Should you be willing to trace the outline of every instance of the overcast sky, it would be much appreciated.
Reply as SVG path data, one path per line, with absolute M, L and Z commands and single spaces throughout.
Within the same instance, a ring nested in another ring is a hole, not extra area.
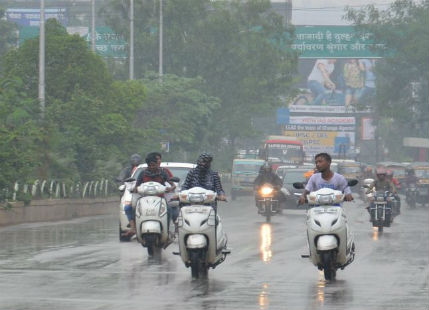
M 292 20 L 292 24 L 299 25 L 345 25 L 349 23 L 343 20 L 345 6 L 349 5 L 358 8 L 372 3 L 381 9 L 387 8 L 394 0 L 292 0 L 293 5 Z

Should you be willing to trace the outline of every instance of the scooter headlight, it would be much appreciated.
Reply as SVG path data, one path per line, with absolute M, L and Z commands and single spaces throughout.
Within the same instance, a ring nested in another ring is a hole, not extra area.
M 161 202 L 161 205 L 159 209 L 159 216 L 161 217 L 165 215 L 167 211 L 167 206 L 165 202 Z
M 183 221 L 184 223 L 183 218 L 181 214 L 182 213 L 180 213 L 177 219 L 178 225 L 178 227 L 183 227 Z
M 204 202 L 205 198 L 205 195 L 203 194 L 190 194 L 189 193 L 188 198 L 191 203 L 200 203 Z
M 137 209 L 136 207 L 136 217 L 141 217 L 142 214 L 141 205 L 138 205 Z
M 208 218 L 207 223 L 210 226 L 215 226 L 216 224 L 216 216 L 214 210 L 211 210 Z

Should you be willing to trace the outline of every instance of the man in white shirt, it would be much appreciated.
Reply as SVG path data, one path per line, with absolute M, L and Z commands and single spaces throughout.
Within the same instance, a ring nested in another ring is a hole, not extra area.
M 336 86 L 334 82 L 330 78 L 331 73 L 334 71 L 336 59 L 318 59 L 313 67 L 312 71 L 308 77 L 307 85 L 314 95 L 313 105 L 321 105 L 324 98 L 325 93 L 328 89 L 335 90 Z

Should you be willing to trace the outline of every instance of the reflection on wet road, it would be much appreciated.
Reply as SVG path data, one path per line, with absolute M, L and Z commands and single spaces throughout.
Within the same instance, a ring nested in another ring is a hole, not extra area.
M 261 225 L 260 232 L 260 249 L 262 262 L 263 261 L 267 263 L 271 261 L 272 255 L 271 244 L 272 246 L 272 233 L 271 224 L 267 223 Z
M 305 210 L 286 210 L 283 215 L 274 216 L 271 223 L 265 223 L 254 207 L 252 197 L 240 197 L 237 201 L 219 208 L 232 252 L 221 265 L 209 271 L 209 279 L 192 281 L 189 269 L 184 266 L 179 257 L 171 254 L 179 248 L 175 242 L 163 251 L 161 259 L 149 259 L 146 250 L 136 242 L 118 243 L 116 216 L 94 217 L 65 222 L 18 225 L 0 229 L 0 309 L 26 310 L 81 309 L 89 310 L 170 309 L 274 309 L 293 310 L 322 309 L 372 310 L 399 309 L 427 310 L 428 300 L 428 266 L 429 234 L 427 209 L 410 210 L 405 207 L 400 217 L 381 234 L 372 228 L 362 204 L 356 203 L 346 207 L 350 225 L 354 232 L 357 250 L 356 260 L 344 270 L 338 270 L 337 281 L 327 283 L 319 271 L 306 259 L 302 259 L 299 255 L 308 253 L 305 231 Z

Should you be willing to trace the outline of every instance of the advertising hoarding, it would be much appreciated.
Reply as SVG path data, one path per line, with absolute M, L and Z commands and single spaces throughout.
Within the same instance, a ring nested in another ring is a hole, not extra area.
M 11 8 L 6 10 L 6 18 L 8 21 L 16 23 L 19 26 L 32 26 L 39 27 L 40 23 L 40 9 L 29 9 L 15 8 Z M 57 19 L 63 26 L 67 26 L 67 12 L 66 8 L 45 8 L 45 20 L 52 18 Z

